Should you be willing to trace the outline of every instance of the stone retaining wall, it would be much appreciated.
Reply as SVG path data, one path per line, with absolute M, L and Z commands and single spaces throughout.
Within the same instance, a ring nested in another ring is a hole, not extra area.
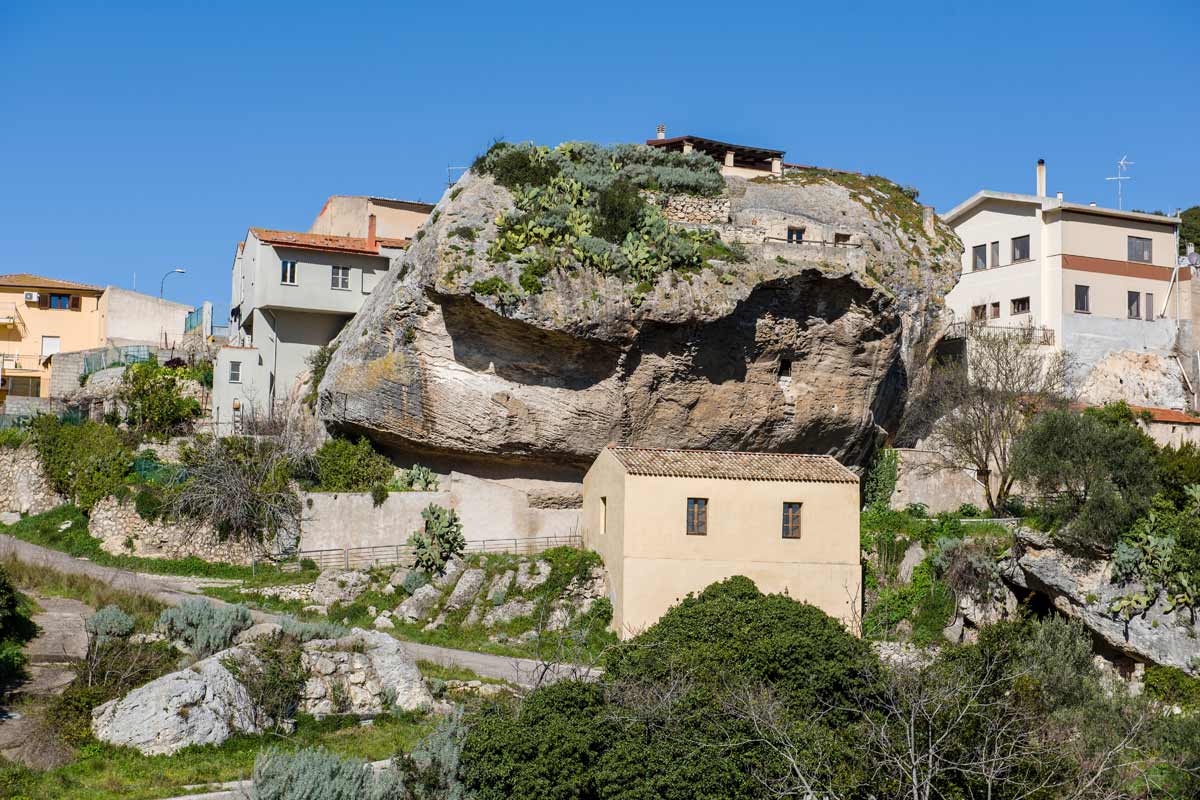
M 38 514 L 51 510 L 67 501 L 54 492 L 44 474 L 36 451 L 31 445 L 17 449 L 0 447 L 0 512 L 13 512 L 23 514 Z
M 660 207 L 667 219 L 675 222 L 699 224 L 717 224 L 729 222 L 731 203 L 729 197 L 706 197 L 682 194 L 669 194 L 644 190 L 640 193 L 647 201 Z
M 241 543 L 221 540 L 213 529 L 206 525 L 189 526 L 161 521 L 149 522 L 138 514 L 132 497 L 123 502 L 108 496 L 94 505 L 89 520 L 89 533 L 100 540 L 102 549 L 114 555 L 132 555 L 145 557 L 176 558 L 194 556 L 210 561 L 238 564 L 249 564 L 257 555 L 261 559 L 263 554 L 257 549 Z

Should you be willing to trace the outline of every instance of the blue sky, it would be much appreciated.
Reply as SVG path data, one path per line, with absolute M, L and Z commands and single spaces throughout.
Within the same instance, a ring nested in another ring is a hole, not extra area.
M 1068 199 L 1114 205 L 1113 163 L 1126 152 L 1134 162 L 1126 206 L 1163 210 L 1200 203 L 1200 105 L 1196 78 L 1200 15 L 1195 2 L 923 3 L 422 3 L 29 2 L 5 0 L 0 15 L 0 272 L 26 272 L 128 287 L 156 293 L 163 272 L 180 265 L 189 273 L 167 279 L 167 297 L 191 303 L 210 298 L 225 313 L 233 248 L 250 225 L 305 231 L 329 194 L 367 194 L 433 201 L 444 191 L 447 165 L 464 165 L 494 139 L 633 141 L 650 137 L 661 121 L 672 135 L 684 133 L 785 149 L 789 161 L 877 173 L 920 189 L 922 200 L 944 211 L 980 188 L 1032 192 L 1036 158 L 1047 158 L 1050 191 L 1064 191 Z

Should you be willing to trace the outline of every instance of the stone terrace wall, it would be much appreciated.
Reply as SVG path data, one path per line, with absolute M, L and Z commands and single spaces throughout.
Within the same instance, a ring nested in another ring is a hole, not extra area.
M 729 222 L 731 203 L 729 197 L 705 197 L 681 194 L 668 194 L 644 190 L 641 193 L 646 200 L 662 208 L 667 219 L 676 222 L 698 224 L 719 224 Z
M 12 512 L 24 514 L 38 514 L 51 510 L 67 501 L 54 492 L 44 474 L 36 450 L 30 446 L 18 448 L 0 448 L 0 512 Z
M 89 519 L 89 533 L 100 540 L 101 547 L 110 554 L 166 558 L 179 558 L 194 556 L 210 561 L 238 564 L 249 564 L 257 555 L 261 561 L 263 554 L 256 549 L 241 543 L 220 540 L 215 531 L 206 525 L 193 528 L 183 525 L 161 521 L 149 522 L 138 515 L 132 497 L 124 502 L 108 496 L 94 506 Z

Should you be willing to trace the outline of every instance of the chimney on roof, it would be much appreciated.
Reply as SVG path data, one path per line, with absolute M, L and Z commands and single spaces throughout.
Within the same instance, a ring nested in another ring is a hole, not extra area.
M 659 123 L 656 130 L 656 138 L 661 140 L 666 138 L 666 127 L 664 123 Z
M 1044 159 L 1038 159 L 1036 171 L 1036 196 L 1041 197 L 1046 196 L 1046 168 Z
M 1061 202 L 1064 198 L 1063 192 L 1060 191 L 1056 193 L 1056 198 Z
M 374 249 L 377 245 L 377 240 L 376 229 L 377 223 L 375 214 L 370 214 L 368 218 L 367 243 L 368 248 Z
M 1097 207 L 1097 203 L 1093 201 L 1094 202 L 1090 202 L 1089 205 L 1091 207 Z

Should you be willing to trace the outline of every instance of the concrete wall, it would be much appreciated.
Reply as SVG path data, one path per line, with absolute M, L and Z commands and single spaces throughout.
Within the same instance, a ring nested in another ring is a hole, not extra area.
M 464 535 L 468 542 L 491 540 L 525 540 L 548 536 L 567 536 L 579 533 L 579 514 L 578 510 L 530 508 L 526 493 L 504 485 L 456 472 L 441 481 L 440 490 L 435 492 L 394 492 L 377 508 L 369 493 L 304 493 L 304 509 L 300 550 L 314 550 L 403 545 L 411 533 L 422 527 L 421 512 L 431 503 L 455 510 L 462 522 Z
M 628 476 L 613 454 L 603 450 L 585 478 L 584 512 L 586 545 L 604 555 L 614 589 L 614 628 L 625 637 L 655 623 L 664 612 L 690 592 L 699 591 L 714 582 L 739 574 L 751 578 L 763 592 L 782 593 L 809 603 L 850 625 L 859 618 L 862 597 L 857 483 L 816 483 Z M 707 498 L 707 536 L 686 534 L 686 509 L 688 497 Z M 782 538 L 783 502 L 802 502 L 801 536 L 795 540 Z M 622 506 L 614 509 L 613 498 L 597 491 L 609 492 L 623 479 L 624 496 Z M 607 515 L 607 533 L 600 521 Z
M 932 514 L 956 511 L 962 504 L 969 503 L 986 510 L 986 498 L 983 485 L 976 477 L 973 469 L 933 469 L 936 462 L 935 453 L 917 449 L 897 448 L 897 484 L 889 505 L 895 509 L 901 509 L 911 503 L 923 503 Z
M 1152 242 L 1152 264 L 1167 268 L 1174 267 L 1176 262 L 1175 230 L 1172 224 L 1153 223 L 1139 220 L 1112 218 L 1065 210 L 1061 213 L 1062 231 L 1062 253 L 1121 261 L 1126 261 L 1128 257 L 1128 236 L 1149 238 Z
M 313 233 L 364 238 L 368 235 L 369 214 L 375 214 L 377 221 L 377 237 L 410 239 L 424 223 L 430 213 L 423 204 L 356 196 L 331 196 L 309 229 Z
M 103 343 L 113 339 L 120 339 L 169 347 L 177 346 L 182 342 L 186 317 L 193 307 L 108 285 L 99 303 L 100 323 Z
M 1160 422 L 1140 423 L 1140 427 L 1160 446 L 1169 446 L 1178 448 L 1185 444 L 1189 443 L 1195 446 L 1200 446 L 1200 417 L 1195 423 L 1190 424 L 1171 422 Z

